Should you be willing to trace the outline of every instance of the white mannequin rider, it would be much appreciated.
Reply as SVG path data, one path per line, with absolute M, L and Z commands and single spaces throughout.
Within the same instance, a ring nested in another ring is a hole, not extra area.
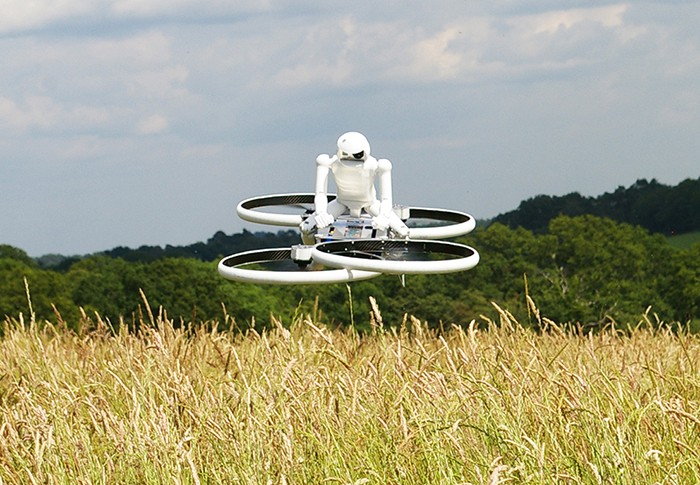
M 336 155 L 320 154 L 316 160 L 315 212 L 299 226 L 305 239 L 309 238 L 314 231 L 331 225 L 339 215 L 348 213 L 353 217 L 360 217 L 363 210 L 370 215 L 374 229 L 385 230 L 389 228 L 401 237 L 408 237 L 409 229 L 393 210 L 391 175 L 391 162 L 386 159 L 376 159 L 370 155 L 370 145 L 365 136 L 357 132 L 349 132 L 340 136 L 337 143 L 338 149 Z M 337 190 L 337 198 L 328 203 L 328 180 L 332 172 Z M 378 200 L 374 180 L 378 179 L 380 200 Z

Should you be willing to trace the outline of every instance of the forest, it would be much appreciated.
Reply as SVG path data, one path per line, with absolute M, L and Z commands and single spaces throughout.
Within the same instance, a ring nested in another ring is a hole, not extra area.
M 281 247 L 298 242 L 297 232 L 223 234 L 219 232 L 206 242 L 184 247 L 117 248 L 98 254 L 68 258 L 54 254 L 33 260 L 22 249 L 0 244 L 0 317 L 34 313 L 37 319 L 73 326 L 82 312 L 99 315 L 113 326 L 136 325 L 147 306 L 183 322 L 214 320 L 225 326 L 265 328 L 273 317 L 288 322 L 298 313 L 309 314 L 317 321 L 333 325 L 353 325 L 359 329 L 369 328 L 369 296 L 377 301 L 385 324 L 398 326 L 408 314 L 437 327 L 498 318 L 496 305 L 512 313 L 518 320 L 537 327 L 546 318 L 559 323 L 570 323 L 594 330 L 613 321 L 634 324 L 646 313 L 700 330 L 700 243 L 679 250 L 668 242 L 666 234 L 699 230 L 697 212 L 700 207 L 700 181 L 685 181 L 673 188 L 642 180 L 627 188 L 594 199 L 573 195 L 556 198 L 541 196 L 523 202 L 517 210 L 480 224 L 473 233 L 457 240 L 478 249 L 482 261 L 472 271 L 442 275 L 408 275 L 403 286 L 400 277 L 387 275 L 363 282 L 329 285 L 266 286 L 231 282 L 220 277 L 215 269 L 219 258 L 237 251 L 259 247 Z M 669 212 L 674 218 L 683 213 L 687 221 L 665 219 L 660 200 L 673 201 L 677 190 L 685 194 L 687 208 Z M 639 223 L 646 212 L 648 224 Z
M 546 232 L 550 220 L 561 214 L 573 216 L 586 214 L 609 218 L 619 222 L 624 222 L 645 228 L 651 232 L 669 235 L 700 231 L 700 179 L 685 179 L 676 186 L 663 185 L 656 180 L 639 179 L 628 188 L 620 186 L 613 192 L 596 197 L 585 197 L 576 192 L 561 196 L 552 196 L 540 195 L 522 202 L 517 209 L 497 216 L 494 220 L 512 227 L 523 227 L 538 233 Z

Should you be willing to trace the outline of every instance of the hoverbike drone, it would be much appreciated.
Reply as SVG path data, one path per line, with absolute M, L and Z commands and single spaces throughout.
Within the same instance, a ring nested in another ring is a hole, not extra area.
M 472 269 L 480 261 L 477 250 L 463 244 L 440 240 L 459 237 L 475 229 L 475 221 L 469 214 L 451 210 L 414 207 L 394 206 L 394 213 L 405 223 L 409 230 L 407 237 L 397 235 L 391 228 L 378 229 L 373 226 L 371 215 L 363 213 L 358 218 L 347 214 L 339 216 L 329 226 L 316 230 L 311 243 L 294 245 L 290 247 L 263 249 L 247 251 L 225 257 L 218 263 L 218 271 L 225 278 L 241 282 L 276 284 L 304 284 L 339 283 L 369 279 L 386 273 L 399 275 L 452 273 Z M 314 193 L 300 193 L 262 196 L 244 200 L 237 205 L 237 215 L 245 221 L 277 226 L 298 227 L 314 213 Z M 331 200 L 336 196 L 329 194 L 327 199 Z

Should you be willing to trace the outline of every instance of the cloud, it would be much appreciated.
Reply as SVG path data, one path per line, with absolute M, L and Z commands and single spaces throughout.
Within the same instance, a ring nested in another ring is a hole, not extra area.
M 614 28 L 623 25 L 623 14 L 628 10 L 628 6 L 624 4 L 603 7 L 577 8 L 562 10 L 556 10 L 537 14 L 520 16 L 507 22 L 518 29 L 529 32 L 533 35 L 546 34 L 553 34 L 562 29 L 570 29 L 581 23 L 596 23 L 608 28 Z
M 78 128 L 89 129 L 99 125 L 103 125 L 109 121 L 110 113 L 104 108 L 78 104 L 70 106 L 66 106 L 46 96 L 29 96 L 20 103 L 4 97 L 0 97 L 0 127 L 19 133 L 35 130 L 42 132 L 55 131 L 63 132 Z
M 56 109 L 48 98 L 32 98 L 28 100 L 24 106 L 20 106 L 14 101 L 3 96 L 0 100 L 0 126 L 4 130 L 9 130 L 22 132 L 32 126 L 47 127 L 52 126 L 54 123 Z
M 284 46 L 288 54 L 273 77 L 280 86 L 297 87 L 320 85 L 353 86 L 381 83 L 426 84 L 437 82 L 471 83 L 500 78 L 510 80 L 515 76 L 531 77 L 534 72 L 543 73 L 585 69 L 601 62 L 617 52 L 620 46 L 645 33 L 647 29 L 626 19 L 630 8 L 626 3 L 607 6 L 549 10 L 533 14 L 515 14 L 498 17 L 483 11 L 475 15 L 462 14 L 435 19 L 432 13 L 426 11 L 421 23 L 409 23 L 403 18 L 393 21 L 348 15 L 333 19 L 322 18 L 305 30 L 303 36 L 290 33 Z
M 397 82 L 403 84 L 414 82 L 422 83 L 455 78 L 472 62 L 471 55 L 454 48 L 457 40 L 462 33 L 463 27 L 450 25 L 429 30 L 422 26 L 408 25 L 404 22 L 372 21 L 348 15 L 330 22 L 323 18 L 306 30 L 303 35 L 295 38 L 286 44 L 289 54 L 283 61 L 274 78 L 279 85 L 297 87 L 327 84 L 333 86 L 356 86 L 377 83 Z
M 461 32 L 455 27 L 446 29 L 431 37 L 417 42 L 413 62 L 414 66 L 419 67 L 418 71 L 424 79 L 432 77 L 435 79 L 454 78 L 463 69 L 465 58 L 454 50 L 450 50 L 450 46 Z
M 265 0 L 239 0 L 235 2 L 228 2 L 224 0 L 202 0 L 198 1 L 188 0 L 114 0 L 110 2 L 109 11 L 119 16 L 140 17 L 163 17 L 167 18 L 172 16 L 185 17 L 194 15 L 196 19 L 203 16 L 212 17 L 224 14 L 239 14 L 257 12 L 265 12 L 272 9 L 271 1 Z
M 161 134 L 167 131 L 169 124 L 167 117 L 161 114 L 151 114 L 141 119 L 137 125 L 137 132 L 142 135 L 148 135 Z
M 188 69 L 181 65 L 173 65 L 154 70 L 146 70 L 133 74 L 129 80 L 129 92 L 135 95 L 153 98 L 175 98 L 187 96 L 189 93 L 184 84 L 189 75 Z
M 0 71 L 0 83 L 7 87 L 0 98 L 0 127 L 15 133 L 48 132 L 81 134 L 124 135 L 134 133 L 134 126 L 140 126 L 136 131 L 152 133 L 163 131 L 170 125 L 150 118 L 153 112 L 159 112 L 167 119 L 171 118 L 171 112 L 196 103 L 197 96 L 188 90 L 189 68 L 173 60 L 171 37 L 159 31 L 148 30 L 120 37 L 53 38 L 53 42 L 41 44 L 37 39 L 32 38 L 4 41 L 12 44 L 9 54 L 2 63 L 6 67 Z
M 9 33 L 35 29 L 45 26 L 54 22 L 77 16 L 82 16 L 94 10 L 94 3 L 89 0 L 4 0 L 0 4 L 0 33 Z
M 168 63 L 172 58 L 172 37 L 158 29 L 148 29 L 125 35 L 104 37 L 98 36 L 79 39 L 67 43 L 63 48 L 71 46 L 75 47 L 79 53 L 89 56 L 91 62 L 107 66 L 113 66 L 114 70 L 141 68 L 148 68 L 154 65 L 162 65 Z
M 222 17 L 240 16 L 242 18 L 249 15 L 273 11 L 277 8 L 270 0 L 240 0 L 233 2 L 221 0 L 90 0 L 4 0 L 0 4 L 0 34 L 16 34 L 35 31 L 50 27 L 67 23 L 74 25 L 89 25 L 97 21 L 105 24 L 126 22 L 138 19 L 164 19 L 177 20 L 185 22 L 220 21 Z

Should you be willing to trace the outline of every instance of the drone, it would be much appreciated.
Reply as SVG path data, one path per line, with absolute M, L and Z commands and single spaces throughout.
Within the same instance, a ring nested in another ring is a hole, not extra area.
M 442 274 L 470 270 L 478 264 L 480 256 L 476 250 L 464 244 L 444 240 L 466 235 L 476 227 L 475 219 L 467 213 L 452 210 L 394 205 L 391 196 L 391 163 L 385 159 L 378 160 L 371 156 L 369 144 L 362 134 L 350 131 L 339 138 L 337 155 L 317 157 L 316 192 L 279 194 L 244 199 L 236 206 L 237 215 L 245 221 L 268 225 L 300 228 L 301 242 L 290 247 L 251 250 L 224 257 L 218 264 L 219 275 L 231 280 L 250 283 L 283 285 L 345 283 L 370 279 L 385 274 L 394 274 L 403 277 L 413 274 Z M 335 178 L 337 193 L 328 193 L 328 180 L 331 175 Z M 376 194 L 374 181 L 378 181 L 381 199 Z

